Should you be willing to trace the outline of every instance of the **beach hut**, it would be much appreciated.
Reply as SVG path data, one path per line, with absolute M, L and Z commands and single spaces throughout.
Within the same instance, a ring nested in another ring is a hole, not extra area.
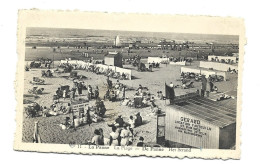
M 228 149 L 232 148 L 235 144 L 236 140 L 236 110 L 225 107 L 217 104 L 218 103 L 194 94 L 194 96 L 183 97 L 176 100 L 174 99 L 175 103 L 174 103 L 165 107 L 165 114 L 158 115 L 157 120 L 157 143 L 163 139 L 168 147 L 174 147 L 176 143 L 184 145 L 184 147 L 200 148 L 207 149 Z
M 104 61 L 105 65 L 112 66 L 122 67 L 121 68 L 123 67 L 122 62 L 122 54 L 118 52 L 110 52 L 104 57 Z

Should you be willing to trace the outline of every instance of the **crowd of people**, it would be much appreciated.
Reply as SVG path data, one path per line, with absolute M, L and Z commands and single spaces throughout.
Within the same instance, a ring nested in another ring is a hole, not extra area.
M 230 59 L 220 59 L 216 56 L 215 58 L 211 58 L 212 63 L 213 62 L 217 62 L 229 64 L 233 64 L 236 62 Z
M 135 127 L 140 126 L 142 125 L 143 121 L 141 116 L 139 112 L 138 112 L 135 117 L 131 116 L 129 118 L 128 122 L 124 121 L 121 115 L 118 116 L 118 117 L 112 125 L 108 125 L 110 126 L 112 131 L 110 133 L 108 138 L 105 138 L 102 129 L 95 129 L 94 131 L 94 135 L 91 141 L 91 144 L 98 145 L 120 146 L 127 146 L 132 145 L 134 137 L 135 137 L 134 130 Z M 140 142 L 142 142 L 144 141 L 143 136 L 140 140 Z M 138 146 L 144 146 L 140 143 L 139 143 Z
M 183 61 L 190 62 L 190 63 L 194 60 L 191 58 L 181 57 L 173 58 L 175 57 L 171 57 L 168 59 L 172 62 L 185 62 Z
M 65 100 L 66 98 L 70 98 L 71 101 L 75 100 L 76 94 L 77 92 L 78 94 L 78 96 L 82 97 L 83 95 L 83 91 L 84 89 L 88 91 L 87 92 L 86 98 L 89 100 L 93 99 L 97 99 L 99 96 L 99 89 L 97 85 L 94 89 L 93 89 L 91 85 L 86 85 L 84 81 L 73 81 L 73 86 L 70 90 L 69 88 L 71 87 L 67 85 L 59 87 L 56 91 L 56 96 L 58 100 L 61 98 L 63 98 Z
M 40 68 L 44 67 L 50 69 L 50 68 L 52 61 L 53 60 L 46 58 L 48 59 L 40 58 L 36 60 L 33 60 L 30 64 L 30 68 Z
M 70 72 L 74 69 L 75 70 L 85 70 L 89 72 L 96 73 L 94 74 L 102 75 L 117 79 L 124 80 L 129 80 L 131 75 L 128 74 L 124 72 L 121 73 L 114 70 L 110 68 L 105 68 L 100 66 L 96 64 L 89 64 L 82 65 L 78 64 L 62 63 L 59 66 L 59 67 L 64 68 L 64 72 Z
M 108 76 L 107 79 L 107 85 L 106 83 L 107 89 L 105 94 L 104 97 L 105 101 L 106 99 L 110 101 L 114 102 L 118 100 L 124 99 L 125 97 L 126 86 L 121 83 L 120 82 L 119 80 L 115 81 L 117 82 L 113 84 L 113 83 L 109 78 Z
M 55 116 L 63 114 L 67 114 L 71 112 L 72 111 L 71 104 L 69 103 L 60 103 L 56 101 L 54 101 L 53 104 L 52 103 L 48 109 L 45 105 L 43 108 L 43 115 L 41 116 L 46 117 L 51 116 Z
M 121 101 L 121 105 L 130 107 L 131 108 L 143 108 L 151 106 L 150 107 L 151 113 L 156 114 L 160 113 L 161 109 L 156 105 L 154 96 L 152 96 L 152 95 L 147 87 L 144 87 L 140 84 L 135 93 L 133 99 L 128 98 L 130 97 L 126 97 Z M 163 96 L 161 90 L 158 94 L 158 99 L 162 100 L 163 98 Z

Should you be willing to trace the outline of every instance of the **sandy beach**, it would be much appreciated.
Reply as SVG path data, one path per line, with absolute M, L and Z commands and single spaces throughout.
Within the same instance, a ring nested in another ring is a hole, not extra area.
M 86 125 L 78 127 L 75 132 L 73 129 L 63 130 L 58 126 L 66 116 L 70 116 L 72 114 L 47 117 L 26 118 L 24 114 L 23 127 L 23 142 L 32 142 L 33 136 L 34 122 L 39 120 L 39 132 L 44 143 L 55 143 L 66 144 L 75 142 L 78 144 L 85 144 L 93 137 L 95 129 L 102 128 L 104 132 L 104 136 L 108 139 L 111 128 L 106 124 L 109 123 L 114 122 L 118 115 L 122 115 L 123 119 L 127 122 L 130 116 L 140 111 L 140 113 L 144 121 L 142 125 L 134 129 L 134 139 L 133 144 L 136 144 L 140 136 L 144 137 L 146 143 L 156 143 L 156 116 L 152 114 L 149 107 L 136 109 L 120 105 L 120 102 L 111 102 L 106 100 L 105 105 L 107 109 L 105 116 L 101 122 L 91 124 L 90 126 Z M 157 97 L 157 91 L 161 91 L 165 96 L 165 91 L 164 84 L 172 82 L 176 85 L 180 85 L 182 83 L 178 79 L 180 76 L 180 70 L 181 66 L 163 65 L 159 68 L 154 68 L 152 72 L 138 72 L 136 68 L 131 65 L 124 65 L 124 68 L 132 69 L 133 80 L 122 80 L 120 82 L 130 87 L 137 88 L 139 84 L 148 88 L 155 98 L 155 102 L 164 112 L 164 107 L 169 104 L 168 100 L 159 100 Z M 29 69 L 31 70 L 25 73 L 24 99 L 34 101 L 40 104 L 40 105 L 49 107 L 53 101 L 53 96 L 60 85 L 68 85 L 73 86 L 72 80 L 65 77 L 69 75 L 69 73 L 54 73 L 54 77 L 49 78 L 45 78 L 45 85 L 38 85 L 36 86 L 44 88 L 44 93 L 37 98 L 35 98 L 26 91 L 36 85 L 29 84 L 33 77 L 40 77 L 42 69 Z M 106 83 L 106 77 L 103 75 L 99 75 L 83 70 L 77 70 L 78 74 L 86 76 L 87 78 L 84 83 L 93 87 L 98 86 L 100 91 L 100 97 L 102 97 L 105 93 L 106 88 L 104 84 Z M 237 85 L 237 75 L 230 74 L 228 81 L 216 82 L 215 85 L 219 87 L 219 91 L 235 90 Z M 201 82 L 194 82 L 194 88 L 186 89 L 176 88 L 175 91 L 176 95 L 183 95 L 187 93 L 194 92 L 201 87 Z M 233 109 L 236 109 L 236 100 L 231 99 L 217 102 L 215 102 Z M 133 100 L 135 91 L 127 91 L 126 96 Z M 191 66 L 198 66 L 198 62 L 194 61 Z M 61 100 L 65 103 L 69 102 L 69 98 L 65 100 Z M 88 103 L 92 105 L 96 102 L 92 100 Z M 83 90 L 83 97 L 86 96 L 86 90 Z M 110 79 L 115 83 L 117 79 Z M 55 65 L 59 64 L 56 60 Z

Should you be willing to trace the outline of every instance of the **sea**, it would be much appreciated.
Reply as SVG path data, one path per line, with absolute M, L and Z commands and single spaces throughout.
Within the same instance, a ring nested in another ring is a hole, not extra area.
M 164 39 L 169 41 L 174 40 L 177 42 L 190 41 L 188 42 L 202 43 L 209 42 L 225 44 L 239 44 L 239 35 L 226 35 L 204 34 L 177 33 L 156 32 L 134 31 L 126 31 L 106 30 L 84 29 L 57 28 L 48 28 L 30 27 L 26 28 L 26 40 L 28 41 L 37 39 L 40 40 L 44 39 L 45 40 L 79 40 L 99 42 L 113 42 L 116 36 L 119 36 L 121 42 L 127 42 L 127 43 L 135 41 L 141 41 L 145 43 L 148 42 L 152 42 L 156 43 Z

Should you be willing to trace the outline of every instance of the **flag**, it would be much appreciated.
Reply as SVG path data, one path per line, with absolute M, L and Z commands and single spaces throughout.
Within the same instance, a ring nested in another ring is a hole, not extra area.
M 175 96 L 174 87 L 172 87 L 168 86 L 165 82 L 165 89 L 166 99 L 170 99 L 173 100 Z

